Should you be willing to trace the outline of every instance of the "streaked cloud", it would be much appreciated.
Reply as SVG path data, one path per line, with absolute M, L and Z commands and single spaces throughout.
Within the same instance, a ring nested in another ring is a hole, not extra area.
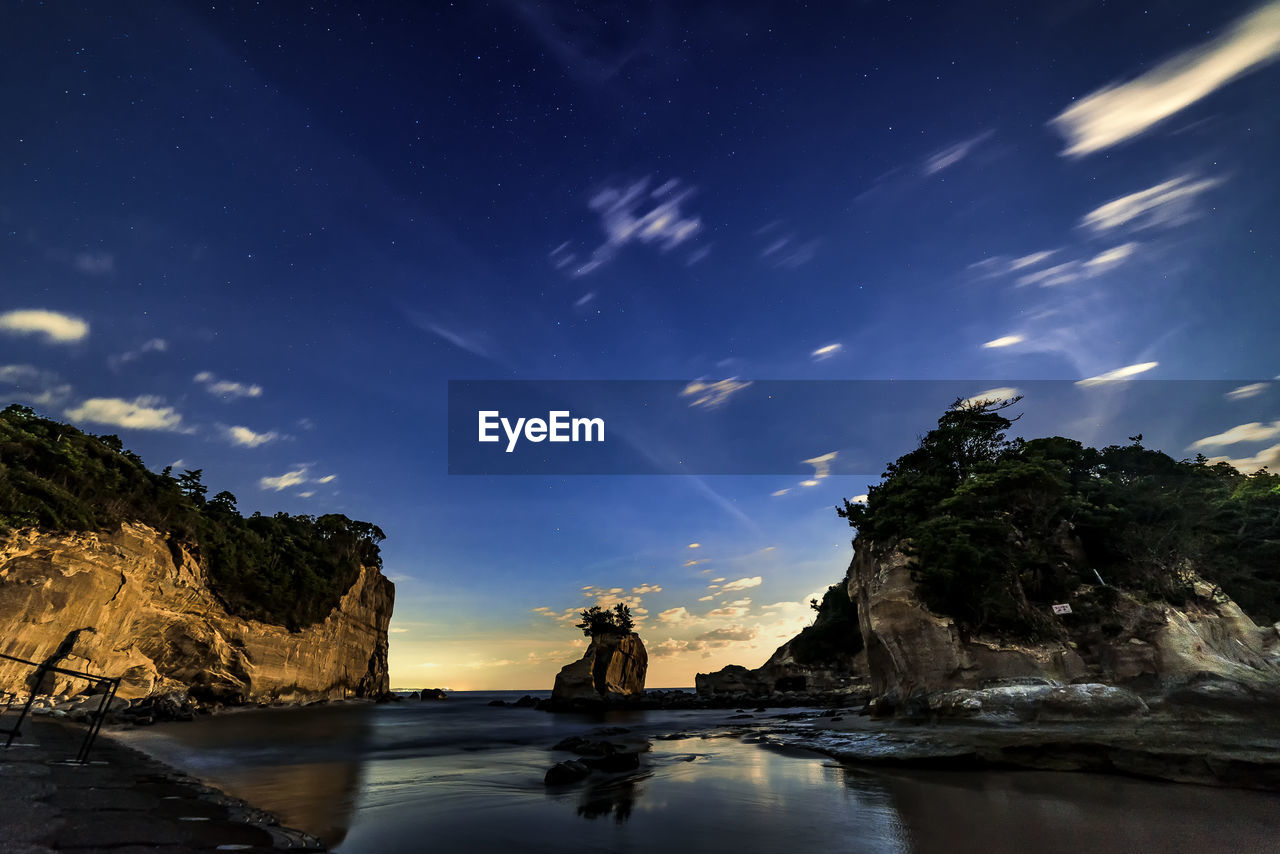
M 263 388 L 255 384 L 246 384 L 225 380 L 220 380 L 211 372 L 206 371 L 195 374 L 194 381 L 204 387 L 207 392 L 226 401 L 239 398 L 257 398 L 263 394 Z
M 119 354 L 108 358 L 108 364 L 112 370 L 116 370 L 122 366 L 138 359 L 145 354 L 155 352 L 160 353 L 168 351 L 169 345 L 165 339 L 155 338 L 146 341 L 136 349 Z
M 802 464 L 814 466 L 815 472 L 813 480 L 819 480 L 824 479 L 830 476 L 831 463 L 838 457 L 838 451 L 833 451 L 816 457 L 804 460 Z
M 964 159 L 983 142 L 990 138 L 994 132 L 989 130 L 969 139 L 959 142 L 929 156 L 924 162 L 923 171 L 925 175 L 930 176 L 938 173 L 958 163 Z
M 697 549 L 701 547 L 701 543 L 696 542 L 688 544 L 687 548 L 692 549 Z M 688 565 L 690 564 L 685 564 Z
M 1153 369 L 1158 366 L 1158 362 L 1152 361 L 1123 367 L 1102 374 L 1077 381 L 1075 385 L 1086 387 L 1124 380 Z
M 1234 23 L 1220 35 L 1201 46 L 1182 52 L 1127 83 L 1109 85 L 1084 97 L 1049 122 L 1068 143 L 1063 155 L 1079 157 L 1099 151 L 1138 135 L 1212 93 L 1227 83 L 1272 61 L 1280 54 L 1280 2 L 1270 2 Z
M 694 238 L 701 230 L 701 218 L 684 210 L 695 193 L 694 188 L 683 187 L 678 179 L 669 180 L 649 191 L 650 178 L 645 178 L 627 185 L 605 186 L 589 200 L 589 208 L 599 216 L 599 224 L 605 233 L 606 239 L 584 259 L 572 252 L 568 243 L 562 244 L 552 252 L 552 262 L 558 267 L 570 268 L 574 277 L 588 275 L 608 263 L 626 246 L 633 243 L 655 245 L 661 252 L 667 252 Z
M 1259 382 L 1238 387 L 1226 394 L 1226 398 L 1233 401 L 1247 399 L 1261 395 L 1268 389 L 1270 384 L 1265 382 Z
M 779 497 L 787 495 L 791 490 L 790 488 L 782 488 L 771 493 L 771 497 Z
M 985 342 L 981 347 L 991 349 L 1009 347 L 1020 343 L 1025 340 L 1024 336 L 1019 334 L 1013 334 L 998 338 Z
M 259 480 L 259 487 L 264 490 L 279 491 L 295 486 L 302 485 L 308 481 L 309 466 L 303 466 L 298 469 L 286 472 L 282 475 L 271 477 L 264 477 Z
M 84 339 L 89 333 L 89 324 L 77 317 L 53 311 L 41 309 L 24 309 L 10 311 L 0 315 L 0 332 L 21 335 L 36 335 L 51 343 L 73 343 Z
M 740 381 L 736 376 L 726 379 L 710 383 L 699 380 L 688 383 L 680 393 L 680 397 L 693 397 L 689 407 L 715 408 L 722 405 L 734 394 L 752 385 L 752 381 Z
M 729 592 L 743 590 L 759 586 L 762 584 L 763 580 L 761 576 L 755 576 L 753 577 L 746 577 L 724 583 L 722 588 L 722 592 Z
M 255 448 L 279 439 L 279 434 L 274 431 L 259 433 L 243 426 L 230 426 L 225 429 L 224 434 L 231 443 L 242 447 Z
M 833 357 L 839 354 L 843 349 L 842 343 L 833 343 L 821 347 L 815 350 L 811 353 L 811 357 L 816 361 L 822 361 Z
M 82 402 L 79 406 L 65 411 L 65 416 L 75 421 L 95 423 L 131 429 L 177 432 L 183 431 L 182 416 L 171 407 L 164 406 L 161 398 L 154 396 L 140 396 L 131 401 L 118 398 L 91 398 Z
M 1016 388 L 1008 387 L 997 387 L 979 393 L 962 401 L 963 405 L 974 405 L 982 403 L 996 403 L 1013 398 L 1019 395 L 1020 391 Z
M 1181 224 L 1194 216 L 1193 203 L 1199 195 L 1222 184 L 1223 180 L 1212 178 L 1196 179 L 1191 173 L 1185 173 L 1146 189 L 1113 199 L 1084 215 L 1081 220 L 1082 226 L 1098 233 L 1125 226 L 1137 229 Z
M 1276 421 L 1269 424 L 1258 422 L 1252 422 L 1236 426 L 1222 433 L 1206 437 L 1196 441 L 1188 447 L 1192 450 L 1213 447 L 1221 447 L 1241 443 L 1263 442 L 1280 436 L 1280 421 Z
M 1276 444 L 1261 451 L 1253 457 L 1239 458 L 1233 458 L 1222 456 L 1208 459 L 1211 464 L 1225 462 L 1245 474 L 1251 474 L 1264 467 L 1272 471 L 1280 470 L 1280 444 Z

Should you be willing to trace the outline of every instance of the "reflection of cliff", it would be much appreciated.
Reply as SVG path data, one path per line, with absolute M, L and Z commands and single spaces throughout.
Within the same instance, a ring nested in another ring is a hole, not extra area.
M 228 702 L 325 699 L 382 694 L 387 691 L 387 635 L 395 588 L 376 568 L 365 568 L 326 620 L 299 631 L 230 616 L 209 588 L 204 568 L 192 555 L 149 527 L 126 523 L 113 533 L 48 534 L 26 529 L 0 540 L 0 635 L 5 653 L 42 662 L 68 641 L 56 664 L 124 678 L 120 696 L 131 698 L 174 691 L 190 692 L 196 698 Z M 0 690 L 20 690 L 28 670 L 0 661 Z M 45 687 L 49 693 L 72 693 L 84 686 L 65 681 Z
M 346 837 L 364 778 L 364 757 L 369 750 L 371 706 L 352 704 L 228 714 L 209 717 L 195 725 L 178 723 L 112 734 L 116 737 L 212 784 L 228 794 L 277 815 L 283 825 L 300 829 L 320 839 L 333 849 Z

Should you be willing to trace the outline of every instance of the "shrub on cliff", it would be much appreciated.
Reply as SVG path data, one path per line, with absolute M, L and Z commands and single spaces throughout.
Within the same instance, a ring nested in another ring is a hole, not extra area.
M 242 517 L 230 492 L 221 492 L 207 501 L 200 469 L 174 477 L 168 468 L 156 475 L 114 435 L 96 436 L 36 415 L 29 408 L 13 405 L 0 412 L 0 535 L 13 528 L 32 527 L 51 532 L 114 530 L 122 522 L 141 522 L 168 534 L 172 543 L 183 543 L 203 561 L 213 591 L 234 615 L 297 629 L 324 619 L 358 576 L 361 566 L 382 566 L 378 546 L 384 535 L 376 526 L 334 514 L 316 517 L 285 515 Z
M 597 605 L 583 610 L 580 615 L 582 620 L 575 626 L 583 631 L 584 635 L 591 637 L 608 634 L 617 635 L 626 635 L 632 632 L 634 624 L 629 608 L 626 604 L 619 602 L 611 610 L 603 609 Z
M 1191 596 L 1191 570 L 1217 583 L 1257 622 L 1280 620 L 1280 477 L 1263 471 L 1247 477 L 1226 464 L 1209 465 L 1203 457 L 1181 462 L 1142 446 L 1140 434 L 1128 445 L 1094 449 L 1064 437 L 1006 440 L 1011 421 L 1002 414 L 1016 399 L 985 404 L 955 403 L 913 451 L 887 466 L 882 483 L 869 489 L 866 505 L 847 502 L 836 511 L 880 552 L 901 545 L 911 557 L 918 594 L 931 609 L 954 617 L 963 632 L 993 631 L 1030 638 L 1058 631 L 1048 605 L 1062 601 L 1082 584 L 1093 584 L 1096 570 L 1110 583 L 1149 598 L 1181 605 Z
M 814 599 L 810 604 L 818 612 L 813 624 L 803 629 L 791 642 L 791 653 L 798 663 L 806 665 L 819 665 L 852 657 L 863 649 L 864 643 L 858 622 L 857 606 L 849 597 L 845 584 L 839 583 L 828 588 L 820 602 Z

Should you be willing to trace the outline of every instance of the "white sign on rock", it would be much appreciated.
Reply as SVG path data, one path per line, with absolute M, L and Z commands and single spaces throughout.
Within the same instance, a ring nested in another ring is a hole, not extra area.
M 1071 614 L 1072 610 L 1070 604 L 1053 604 L 1052 606 L 1053 612 L 1057 615 Z

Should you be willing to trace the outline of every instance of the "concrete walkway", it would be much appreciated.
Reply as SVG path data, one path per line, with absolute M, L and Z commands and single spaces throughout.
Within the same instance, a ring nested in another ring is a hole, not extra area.
M 0 854 L 44 854 L 49 851 L 130 853 L 139 852 L 203 852 L 226 851 L 271 852 L 283 849 L 324 851 L 319 842 L 297 831 L 280 827 L 273 816 L 244 804 L 105 736 L 95 744 L 87 766 L 67 762 L 77 753 L 86 728 L 80 726 L 27 719 L 22 734 L 6 752 L 0 740 Z

